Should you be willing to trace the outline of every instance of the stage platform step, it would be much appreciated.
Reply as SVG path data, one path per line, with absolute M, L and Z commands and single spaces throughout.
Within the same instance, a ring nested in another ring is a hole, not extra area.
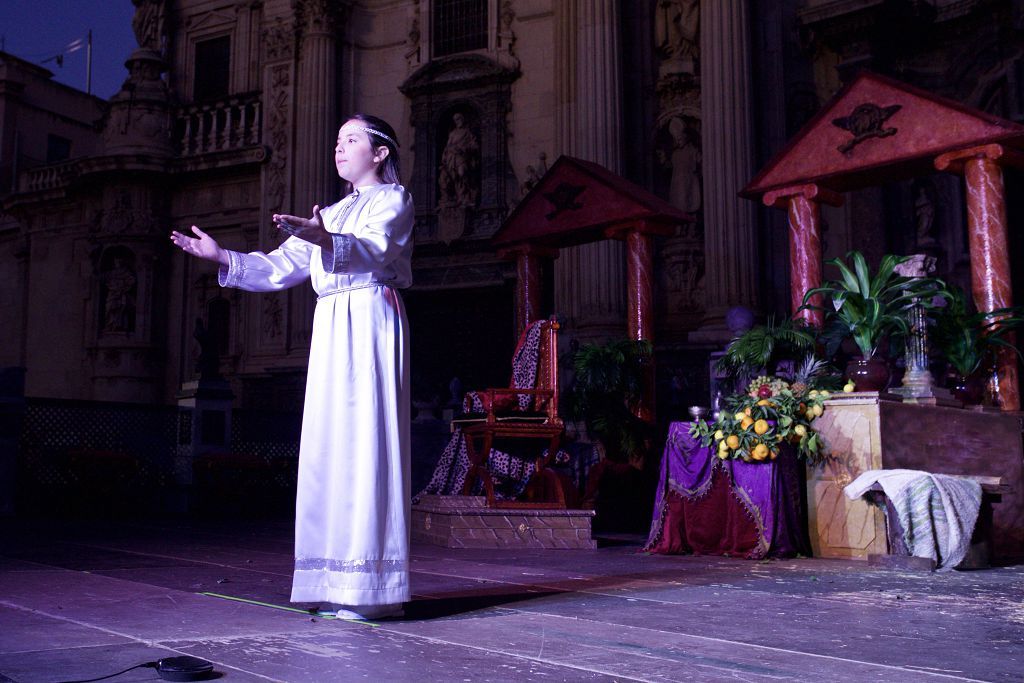
M 536 509 L 507 509 L 486 507 L 486 498 L 482 496 L 424 496 L 412 508 L 412 540 L 450 548 L 539 548 L 562 549 L 593 549 L 598 546 L 590 533 L 594 510 Z

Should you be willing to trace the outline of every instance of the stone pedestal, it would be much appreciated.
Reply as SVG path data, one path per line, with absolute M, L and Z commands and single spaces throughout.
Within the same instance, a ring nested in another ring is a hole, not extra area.
M 900 402 L 899 397 L 869 392 L 858 392 L 827 400 L 825 413 L 814 423 L 831 453 L 824 464 L 808 468 L 809 528 L 814 556 L 867 560 L 868 555 L 887 553 L 884 512 L 862 500 L 848 500 L 841 490 L 861 473 L 870 469 L 916 469 L 933 473 L 1000 477 L 1013 488 L 994 509 L 996 558 L 1024 554 L 1024 502 L 1021 427 L 1020 415 Z
M 195 380 L 183 383 L 178 395 L 179 417 L 179 441 L 173 469 L 176 498 L 174 505 L 176 512 L 184 512 L 189 509 L 193 480 L 193 466 L 195 458 L 209 453 L 225 451 L 230 448 L 232 403 L 234 396 L 226 380 L 218 378 Z
M 486 508 L 486 499 L 481 496 L 424 496 L 412 508 L 412 540 L 448 548 L 499 548 L 595 549 L 596 543 L 591 536 L 591 525 L 595 512 L 591 510 L 525 509 Z

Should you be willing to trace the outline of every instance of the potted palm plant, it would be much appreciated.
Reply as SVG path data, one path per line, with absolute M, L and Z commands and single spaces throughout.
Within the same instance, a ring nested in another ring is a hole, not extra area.
M 966 295 L 960 287 L 953 287 L 948 290 L 946 306 L 935 311 L 931 341 L 947 362 L 947 386 L 956 397 L 967 404 L 977 405 L 982 402 L 986 381 L 986 370 L 990 370 L 999 349 L 1010 348 L 1020 356 L 1021 352 L 1013 343 L 1005 338 L 1007 334 L 1024 325 L 1024 307 L 1001 308 L 991 312 L 970 313 Z
M 883 341 L 890 337 L 908 334 L 910 330 L 909 315 L 911 308 L 918 304 L 930 309 L 933 297 L 944 292 L 945 283 L 932 277 L 910 278 L 896 273 L 896 266 L 908 259 L 892 255 L 885 255 L 873 275 L 862 253 L 854 251 L 846 255 L 847 263 L 840 259 L 832 259 L 826 263 L 839 269 L 840 279 L 826 282 L 820 287 L 809 290 L 804 297 L 804 308 L 823 310 L 831 327 L 825 335 L 834 339 L 852 338 L 861 355 L 851 360 L 846 366 L 846 378 L 854 383 L 859 391 L 882 391 L 888 386 L 890 375 L 888 363 L 877 354 Z M 826 295 L 831 301 L 831 306 L 820 307 L 809 304 L 810 299 L 817 294 Z

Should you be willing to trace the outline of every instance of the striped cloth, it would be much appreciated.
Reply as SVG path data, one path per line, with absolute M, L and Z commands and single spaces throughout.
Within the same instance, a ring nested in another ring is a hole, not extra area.
M 912 556 L 933 559 L 939 572 L 951 570 L 962 562 L 968 550 L 981 505 L 982 489 L 977 481 L 955 476 L 927 473 L 921 470 L 868 470 L 843 489 L 849 499 L 861 498 L 876 482 L 880 485 L 895 509 L 904 534 L 905 544 Z

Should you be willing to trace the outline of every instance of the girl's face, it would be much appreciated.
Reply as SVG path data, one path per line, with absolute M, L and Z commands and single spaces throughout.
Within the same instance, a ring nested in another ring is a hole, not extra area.
M 368 133 L 360 129 L 366 125 L 361 121 L 352 118 L 340 127 L 335 152 L 335 163 L 339 176 L 357 187 L 367 184 L 379 183 L 378 168 L 388 152 L 387 147 L 372 148 Z

